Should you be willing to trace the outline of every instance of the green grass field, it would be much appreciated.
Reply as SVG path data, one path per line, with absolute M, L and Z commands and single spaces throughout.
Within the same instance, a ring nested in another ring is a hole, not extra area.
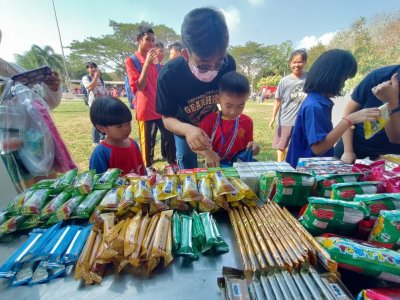
M 53 117 L 58 129 L 66 144 L 75 162 L 81 171 L 87 170 L 91 153 L 93 149 L 91 138 L 91 134 L 92 126 L 89 117 L 89 109 L 80 98 L 79 100 L 63 100 L 60 105 L 53 112 Z M 252 118 L 254 123 L 254 139 L 261 149 L 260 153 L 256 158 L 260 161 L 276 160 L 275 152 L 271 148 L 273 131 L 268 128 L 268 124 L 272 109 L 272 100 L 261 104 L 248 101 L 244 112 Z M 155 167 L 161 169 L 166 162 L 162 160 L 160 152 L 160 136 L 158 136 L 158 140 L 155 152 Z M 131 137 L 138 140 L 138 129 L 137 124 L 134 120 L 131 125 L 133 126 Z

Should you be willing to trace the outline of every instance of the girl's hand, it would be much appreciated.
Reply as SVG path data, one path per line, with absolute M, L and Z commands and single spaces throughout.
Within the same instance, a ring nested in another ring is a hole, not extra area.
M 201 129 L 195 126 L 191 126 L 190 130 L 188 130 L 185 136 L 187 142 L 192 151 L 196 152 L 197 151 L 203 151 L 211 149 L 211 143 L 209 138 L 207 134 Z
M 257 155 L 259 153 L 260 149 L 260 147 L 256 144 L 253 142 L 249 142 L 247 146 L 247 149 L 251 149 L 252 150 L 252 154 L 255 155 Z
M 380 110 L 376 107 L 374 108 L 367 108 L 357 111 L 346 116 L 347 119 L 351 121 L 352 124 L 363 123 L 361 122 L 370 121 L 374 121 L 378 119 L 380 115 Z
M 210 149 L 211 150 L 204 151 L 203 154 L 205 157 L 205 162 L 207 167 L 219 167 L 220 165 L 220 158 L 217 153 Z
M 354 152 L 344 152 L 342 156 L 341 157 L 341 161 L 345 162 L 343 163 L 353 164 L 355 162 L 356 158 L 356 156 Z

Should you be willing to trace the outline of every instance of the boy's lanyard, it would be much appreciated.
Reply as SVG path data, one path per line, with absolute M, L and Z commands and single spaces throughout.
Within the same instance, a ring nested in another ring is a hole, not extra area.
M 222 160 L 224 160 L 231 150 L 238 133 L 239 117 L 239 116 L 235 118 L 235 123 L 234 127 L 230 130 L 226 137 L 225 137 L 223 129 L 222 115 L 221 112 L 220 112 L 216 120 L 213 130 L 211 138 L 211 143 L 212 143 L 215 137 L 216 132 L 218 128 L 218 126 L 220 126 L 221 132 L 221 146 L 219 150 L 217 152 L 221 159 Z M 225 144 L 226 141 L 227 143 L 229 139 L 232 134 L 232 137 L 228 146 L 223 156 L 221 154 L 223 148 Z

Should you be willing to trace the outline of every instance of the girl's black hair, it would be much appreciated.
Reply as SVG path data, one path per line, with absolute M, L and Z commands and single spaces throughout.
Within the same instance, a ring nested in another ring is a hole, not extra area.
M 295 56 L 300 55 L 302 59 L 306 64 L 308 57 L 308 55 L 306 49 L 302 48 L 303 49 L 297 49 L 292 52 L 289 57 L 289 64 L 292 61 Z
M 357 63 L 353 55 L 347 51 L 339 49 L 333 49 L 325 52 L 314 62 L 308 73 L 305 81 L 304 90 L 305 93 L 314 92 L 335 96 L 339 96 L 346 80 L 355 76 L 357 69 Z
M 219 85 L 219 94 L 226 93 L 242 95 L 245 95 L 250 93 L 249 81 L 248 80 L 245 76 L 235 71 L 231 71 L 226 73 L 220 78 Z
M 103 97 L 95 100 L 92 104 L 90 108 L 90 118 L 93 125 L 108 126 L 117 125 L 132 121 L 132 115 L 130 110 L 120 99 L 112 97 Z
M 208 8 L 198 8 L 191 11 L 185 16 L 181 28 L 181 34 L 183 46 L 188 49 L 190 53 L 194 53 L 201 58 L 205 59 L 217 54 L 225 54 L 229 41 L 229 34 L 225 18 L 221 10 L 206 7 Z

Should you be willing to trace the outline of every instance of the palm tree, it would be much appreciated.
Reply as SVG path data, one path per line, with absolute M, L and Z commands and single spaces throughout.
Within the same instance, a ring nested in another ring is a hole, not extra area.
M 31 46 L 31 49 L 23 54 L 16 54 L 15 57 L 17 63 L 26 69 L 30 70 L 31 69 L 38 68 L 45 65 L 49 66 L 53 70 L 57 71 L 61 76 L 61 74 L 65 75 L 63 69 L 63 61 L 62 56 L 56 53 L 53 48 L 49 46 L 45 46 L 42 48 L 35 44 Z

